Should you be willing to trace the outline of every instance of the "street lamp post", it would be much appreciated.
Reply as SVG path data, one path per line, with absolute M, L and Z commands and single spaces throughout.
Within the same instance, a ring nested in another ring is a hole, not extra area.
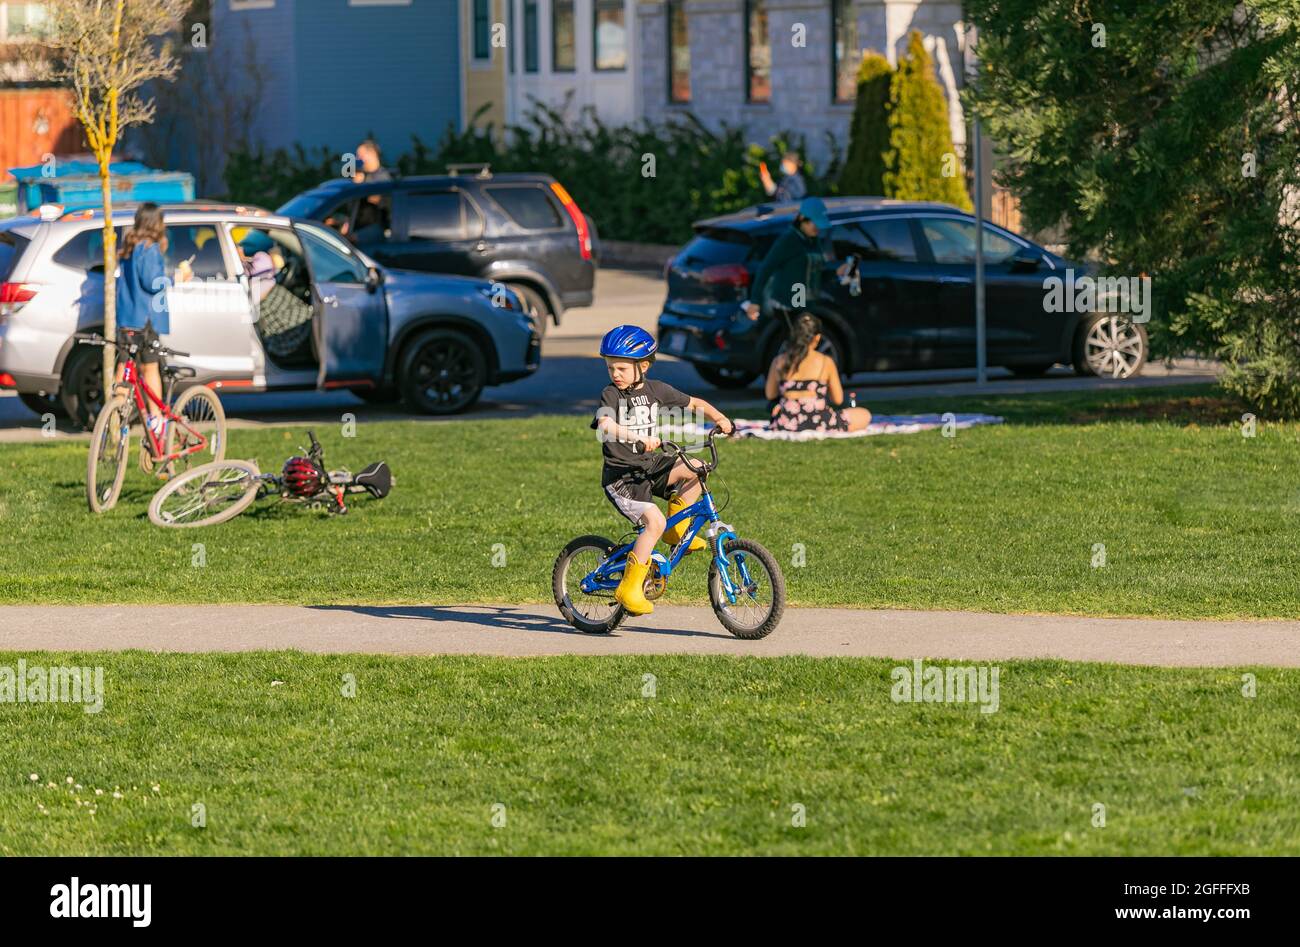
M 976 245 L 975 250 L 975 310 L 977 353 L 977 388 L 983 388 L 987 381 L 987 365 L 986 332 L 983 223 L 984 185 L 984 174 L 981 133 L 979 119 L 975 117 L 973 123 L 975 194 Z

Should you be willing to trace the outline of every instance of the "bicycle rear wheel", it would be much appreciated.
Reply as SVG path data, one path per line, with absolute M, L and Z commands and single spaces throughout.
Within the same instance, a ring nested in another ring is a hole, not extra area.
M 165 470 L 169 476 L 175 476 L 200 464 L 217 462 L 224 459 L 226 443 L 226 420 L 223 407 L 215 393 L 203 386 L 193 386 L 185 391 L 176 401 L 171 412 L 184 423 L 185 427 L 173 420 L 169 424 L 165 447 L 167 455 L 191 450 L 203 440 L 203 449 L 187 453 L 169 462 Z
M 735 593 L 734 603 L 727 595 L 716 557 L 711 561 L 708 586 L 709 596 L 716 616 L 722 625 L 736 637 L 749 640 L 764 638 L 778 626 L 784 611 L 786 594 L 784 577 L 776 560 L 760 543 L 746 539 L 733 539 L 726 542 L 727 574 Z
M 173 478 L 160 489 L 151 501 L 148 512 L 151 522 L 161 527 L 188 528 L 219 524 L 235 517 L 250 505 L 257 496 L 261 484 L 259 468 L 250 461 L 224 460 L 195 467 Z
M 131 408 L 125 400 L 119 397 L 111 400 L 99 413 L 93 431 L 87 466 L 86 493 L 89 508 L 92 513 L 101 513 L 113 508 L 119 497 L 126 468 L 129 448 Z
M 580 588 L 581 580 L 601 565 L 615 547 L 614 543 L 604 537 L 588 535 L 571 541 L 558 556 L 553 568 L 553 595 L 561 614 L 572 626 L 585 633 L 600 634 L 612 632 L 626 616 L 623 606 L 616 601 L 612 590 L 586 594 Z

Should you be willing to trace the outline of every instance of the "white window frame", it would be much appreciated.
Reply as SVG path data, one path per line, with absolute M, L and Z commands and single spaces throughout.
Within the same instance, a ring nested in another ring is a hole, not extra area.
M 389 6 L 410 6 L 413 0 L 348 0 L 348 7 Z
M 275 4 L 275 0 L 229 0 L 229 7 L 231 12 L 240 12 L 249 10 L 268 9 L 274 8 Z

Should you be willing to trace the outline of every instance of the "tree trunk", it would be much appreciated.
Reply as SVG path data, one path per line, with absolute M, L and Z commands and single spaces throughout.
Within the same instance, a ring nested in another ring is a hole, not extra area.
M 100 155 L 99 161 L 104 217 L 103 247 L 104 259 L 104 297 L 103 301 L 104 337 L 110 341 L 116 341 L 116 329 L 116 235 L 112 220 L 112 205 L 109 166 L 111 155 L 107 157 Z M 103 372 L 101 388 L 103 403 L 107 404 L 111 396 L 116 358 L 116 346 L 104 345 L 102 367 Z

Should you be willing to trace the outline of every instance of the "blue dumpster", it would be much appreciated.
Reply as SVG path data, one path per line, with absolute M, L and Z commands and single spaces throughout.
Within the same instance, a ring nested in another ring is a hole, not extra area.
M 89 161 L 58 161 L 50 169 L 43 165 L 9 169 L 18 185 L 17 210 L 19 214 L 33 211 L 47 203 L 58 204 L 69 210 L 102 206 L 102 193 L 97 164 Z M 112 198 L 115 203 L 136 201 L 173 202 L 193 201 L 194 197 L 194 179 L 190 173 L 155 170 L 139 162 L 112 162 L 109 167 Z

